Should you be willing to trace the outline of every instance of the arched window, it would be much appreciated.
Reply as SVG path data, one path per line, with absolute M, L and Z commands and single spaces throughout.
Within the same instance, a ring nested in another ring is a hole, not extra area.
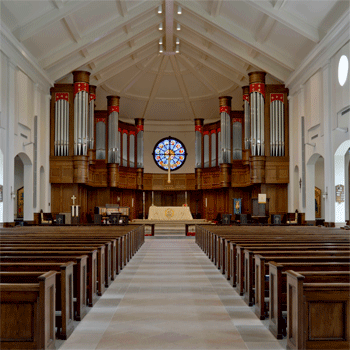
M 168 170 L 168 162 L 170 157 L 170 167 L 171 171 L 179 169 L 184 163 L 186 159 L 187 152 L 185 147 L 181 141 L 170 136 L 160 140 L 155 146 L 152 154 L 157 166 L 164 170 Z

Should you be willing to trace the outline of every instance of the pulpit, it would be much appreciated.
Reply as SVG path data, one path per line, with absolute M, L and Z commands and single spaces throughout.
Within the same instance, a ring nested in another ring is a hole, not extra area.
M 267 197 L 265 203 L 259 203 L 259 202 L 258 198 L 253 198 L 252 201 L 252 214 L 251 218 L 258 221 L 260 223 L 267 223 L 269 216 L 269 200 Z

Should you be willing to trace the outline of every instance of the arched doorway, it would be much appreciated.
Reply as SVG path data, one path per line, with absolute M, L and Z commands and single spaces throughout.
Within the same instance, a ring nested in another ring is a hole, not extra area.
M 305 220 L 309 223 L 315 223 L 315 219 L 318 217 L 320 219 L 322 215 L 321 211 L 324 206 L 322 197 L 322 193 L 324 193 L 324 161 L 323 157 L 319 154 L 315 152 L 309 159 L 306 166 L 306 205 Z M 316 200 L 315 191 L 316 186 L 320 191 L 319 196 L 319 200 Z M 316 211 L 320 213 L 318 216 L 316 213 Z
M 14 203 L 14 214 L 15 220 L 32 221 L 33 219 L 33 180 L 32 163 L 30 159 L 27 154 L 20 152 L 22 153 L 17 154 L 14 160 L 14 190 L 16 197 Z
M 335 213 L 335 222 L 336 226 L 340 226 L 344 224 L 346 219 L 345 211 L 346 211 L 346 199 L 349 195 L 349 189 L 348 185 L 345 180 L 346 178 L 346 172 L 348 172 L 348 165 L 345 164 L 347 159 L 346 154 L 350 147 L 350 140 L 346 140 L 338 147 L 335 153 L 334 158 L 334 176 L 336 196 L 335 201 L 334 207 Z

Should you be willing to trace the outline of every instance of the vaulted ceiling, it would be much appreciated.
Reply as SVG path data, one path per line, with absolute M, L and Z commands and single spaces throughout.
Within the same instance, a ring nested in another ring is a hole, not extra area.
M 106 109 L 106 95 L 121 95 L 121 117 L 125 119 L 144 118 L 149 121 L 191 121 L 195 118 L 213 119 L 218 117 L 218 96 L 223 95 L 233 95 L 232 109 L 242 109 L 242 86 L 248 85 L 248 73 L 257 70 L 267 71 L 267 83 L 284 83 L 310 51 L 316 46 L 350 6 L 348 0 L 207 0 L 165 0 L 161 1 L 145 0 L 24 0 L 1 0 L 1 20 L 32 55 L 54 82 L 72 82 L 72 70 L 91 71 L 90 84 L 97 85 L 97 109 Z M 163 43 L 164 52 L 159 54 L 160 38 Z M 174 52 L 179 39 L 179 53 Z M 163 13 L 158 13 L 159 5 Z M 161 23 L 163 30 L 158 30 Z M 181 14 L 177 14 L 180 6 Z M 179 24 L 182 30 L 177 30 Z

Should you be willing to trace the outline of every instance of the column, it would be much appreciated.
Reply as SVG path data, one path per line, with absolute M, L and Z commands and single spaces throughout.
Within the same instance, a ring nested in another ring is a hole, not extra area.
M 90 73 L 83 71 L 73 71 L 74 91 L 74 155 L 87 155 L 88 145 L 88 139 L 87 135 L 88 125 L 89 103 L 89 77 Z
M 324 120 L 323 118 L 324 126 L 324 170 L 325 168 L 324 177 L 325 175 L 324 182 L 325 188 L 321 190 L 328 194 L 327 195 L 324 201 L 325 207 L 325 224 L 329 226 L 333 226 L 335 222 L 335 178 L 333 150 L 332 144 L 331 109 L 331 65 L 329 60 L 323 68 L 323 106 Z
M 249 76 L 250 107 L 251 127 L 251 156 L 265 156 L 265 144 L 264 121 L 265 92 L 265 72 L 252 72 L 248 74 Z
M 232 97 L 228 96 L 220 96 L 219 99 L 220 110 L 221 126 L 221 150 L 219 150 L 221 154 L 221 164 L 226 164 L 231 163 L 231 119 L 230 115 L 231 111 L 231 103 Z
M 203 159 L 202 148 L 202 141 L 203 127 L 203 123 L 204 119 L 200 118 L 196 118 L 198 119 L 195 119 L 195 168 L 202 168 L 203 166 L 202 157 Z

